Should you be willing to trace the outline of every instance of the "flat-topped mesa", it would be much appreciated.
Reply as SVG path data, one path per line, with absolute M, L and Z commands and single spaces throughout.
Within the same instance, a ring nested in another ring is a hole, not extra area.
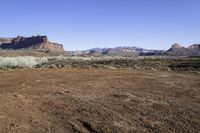
M 12 39 L 11 42 L 7 42 L 3 41 L 4 42 L 0 43 L 0 48 L 5 49 L 11 49 L 18 50 L 23 49 L 28 50 L 32 50 L 46 52 L 64 52 L 64 49 L 62 44 L 54 43 L 53 43 L 49 41 L 48 40 L 47 36 L 41 36 L 37 35 L 39 36 L 25 37 L 19 36 L 15 38 Z

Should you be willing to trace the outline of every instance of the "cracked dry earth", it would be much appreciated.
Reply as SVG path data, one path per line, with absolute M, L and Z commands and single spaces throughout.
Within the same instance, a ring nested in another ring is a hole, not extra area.
M 92 132 L 96 133 L 109 132 L 113 133 L 120 132 L 136 132 L 140 133 L 147 132 L 165 132 L 174 133 L 172 132 L 197 133 L 200 131 L 200 74 L 185 73 L 165 72 L 126 70 L 80 69 L 69 69 L 63 68 L 61 69 L 41 69 L 5 71 L 0 72 L 0 133 L 53 133 L 84 132 L 82 133 Z

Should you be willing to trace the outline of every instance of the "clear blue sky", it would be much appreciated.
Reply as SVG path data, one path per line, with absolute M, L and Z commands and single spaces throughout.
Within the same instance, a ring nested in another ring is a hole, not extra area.
M 86 49 L 96 47 L 135 46 L 154 49 L 168 49 L 172 43 L 176 42 L 186 46 L 195 43 L 200 43 L 200 0 L 0 0 L 0 37 L 14 37 L 18 35 L 29 36 L 40 34 L 41 35 L 47 35 L 51 41 L 59 42 L 64 44 L 66 50 Z

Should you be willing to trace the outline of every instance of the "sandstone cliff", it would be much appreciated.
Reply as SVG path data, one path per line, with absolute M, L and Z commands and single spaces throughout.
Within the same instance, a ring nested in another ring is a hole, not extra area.
M 20 49 L 28 50 L 32 50 L 44 52 L 64 52 L 64 49 L 62 44 L 53 43 L 49 41 L 48 40 L 47 36 L 39 36 L 25 37 L 19 36 L 15 38 L 0 38 L 0 47 L 1 49 L 5 49 L 22 50 Z

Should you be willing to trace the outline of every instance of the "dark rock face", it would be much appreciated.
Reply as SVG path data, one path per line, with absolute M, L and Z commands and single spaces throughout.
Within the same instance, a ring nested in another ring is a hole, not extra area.
M 200 56 L 200 44 L 194 44 L 186 48 L 181 46 L 177 44 L 173 44 L 171 48 L 165 52 L 169 55 L 176 56 Z
M 190 46 L 187 48 L 190 49 L 200 50 L 200 44 L 194 44 Z
M 45 52 L 64 52 L 64 49 L 62 44 L 60 44 L 49 42 L 47 36 L 39 36 L 25 37 L 19 36 L 17 37 L 9 40 L 9 41 L 2 38 L 0 41 L 0 48 L 3 49 L 12 49 L 17 50 L 19 49 L 34 50 Z

